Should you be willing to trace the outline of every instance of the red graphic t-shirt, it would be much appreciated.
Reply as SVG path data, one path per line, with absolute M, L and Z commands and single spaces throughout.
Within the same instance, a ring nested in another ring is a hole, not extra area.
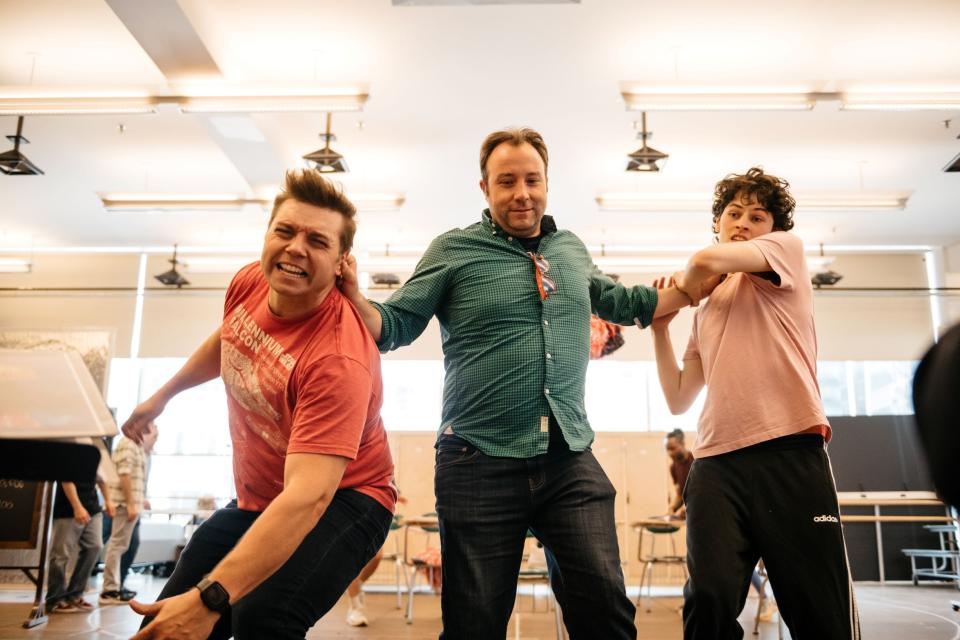
M 357 312 L 335 287 L 311 316 L 288 320 L 272 314 L 267 303 L 269 288 L 257 262 L 238 271 L 227 291 L 221 335 L 221 375 L 226 388 L 238 506 L 244 510 L 263 511 L 283 488 L 285 456 L 289 453 L 314 453 L 340 456 L 350 459 L 338 488 L 366 493 L 393 513 L 397 496 L 393 481 L 393 464 L 380 412 L 383 395 L 379 351 Z

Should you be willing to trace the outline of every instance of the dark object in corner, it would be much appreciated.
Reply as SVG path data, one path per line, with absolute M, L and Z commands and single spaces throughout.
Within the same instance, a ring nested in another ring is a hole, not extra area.
M 957 466 L 960 459 L 960 360 L 960 325 L 956 325 L 942 336 L 941 340 L 926 353 L 916 371 L 913 387 L 913 399 L 917 424 L 935 486 L 943 499 L 955 507 L 960 505 L 960 476 L 957 472 Z

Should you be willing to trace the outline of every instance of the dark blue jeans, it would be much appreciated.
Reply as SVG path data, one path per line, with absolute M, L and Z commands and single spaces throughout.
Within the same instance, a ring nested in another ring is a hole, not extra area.
M 435 479 L 436 507 L 439 519 L 443 569 L 442 615 L 444 640 L 504 638 L 516 596 L 517 582 L 527 529 L 531 529 L 557 562 L 551 574 L 555 594 L 562 609 L 565 625 L 572 639 L 635 639 L 634 606 L 626 596 L 614 519 L 615 490 L 591 452 L 558 451 L 527 459 L 489 457 L 456 436 L 443 436 L 437 444 Z
M 285 564 L 256 588 L 232 606 L 230 615 L 222 616 L 209 638 L 303 639 L 309 628 L 334 606 L 349 584 L 384 543 L 393 515 L 374 499 L 353 490 L 339 490 L 322 517 Z M 195 531 L 158 599 L 170 597 L 190 590 L 227 555 L 261 513 L 239 509 L 234 501 L 217 511 Z

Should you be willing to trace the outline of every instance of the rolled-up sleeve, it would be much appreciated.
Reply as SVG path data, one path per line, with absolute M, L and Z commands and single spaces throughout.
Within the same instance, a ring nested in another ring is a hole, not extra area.
M 614 281 L 598 269 L 595 265 L 591 265 L 592 269 L 590 284 L 591 302 L 598 316 L 606 321 L 622 325 L 636 324 L 645 328 L 651 323 L 658 303 L 658 291 L 654 288 L 642 285 L 627 287 Z
M 381 314 L 382 326 L 380 339 L 377 343 L 378 348 L 383 353 L 411 343 L 422 333 L 446 295 L 452 267 L 444 257 L 443 241 L 441 236 L 433 241 L 417 265 L 413 274 L 407 282 L 383 303 L 371 302 Z

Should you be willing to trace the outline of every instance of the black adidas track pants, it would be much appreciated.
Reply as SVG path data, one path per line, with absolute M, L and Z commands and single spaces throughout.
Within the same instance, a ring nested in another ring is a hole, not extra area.
M 833 476 L 822 436 L 806 434 L 783 437 L 729 453 L 695 460 L 684 490 L 687 518 L 687 538 L 689 579 L 684 590 L 684 639 L 742 639 L 743 630 L 736 619 L 745 604 L 752 572 L 759 559 L 763 558 L 781 615 L 795 640 L 860 640 L 859 622 L 847 561 Z

